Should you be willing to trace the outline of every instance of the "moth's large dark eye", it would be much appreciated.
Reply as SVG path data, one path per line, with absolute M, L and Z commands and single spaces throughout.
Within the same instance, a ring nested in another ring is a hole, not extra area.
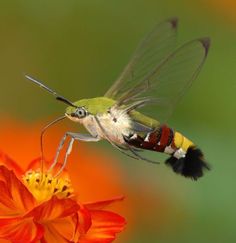
M 76 109 L 75 116 L 77 116 L 79 118 L 84 118 L 87 114 L 87 112 L 84 108 L 80 107 Z

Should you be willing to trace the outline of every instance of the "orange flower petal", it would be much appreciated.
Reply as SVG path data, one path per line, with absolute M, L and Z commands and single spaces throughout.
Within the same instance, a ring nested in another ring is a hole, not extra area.
M 35 159 L 28 164 L 26 170 L 23 172 L 25 173 L 30 170 L 35 170 L 40 169 L 40 166 L 41 158 L 39 157 Z
M 32 218 L 27 218 L 23 219 L 20 217 L 17 218 L 12 219 L 0 219 L 0 238 L 1 238 L 9 240 L 13 242 L 30 242 L 28 243 L 34 242 L 40 239 L 42 236 L 44 232 L 43 227 L 39 224 L 33 222 Z
M 92 210 L 94 211 L 90 211 L 92 219 L 92 223 L 91 227 L 86 234 L 82 236 L 79 242 L 82 243 L 108 243 L 112 242 L 115 238 L 115 235 L 123 230 L 126 223 L 124 218 L 114 213 L 108 211 L 98 210 Z
M 14 161 L 4 153 L 1 150 L 0 153 L 0 164 L 5 165 L 8 169 L 12 169 L 15 173 L 16 174 L 19 176 L 21 176 L 23 173 L 23 171 L 15 161 Z
M 49 243 L 51 242 L 55 242 L 59 243 L 64 242 L 78 242 L 78 236 L 79 236 L 76 231 L 77 223 L 75 223 L 73 217 L 67 217 L 63 218 L 56 218 L 58 219 L 52 221 L 45 224 L 44 223 L 45 230 L 44 237 L 43 237 L 45 241 Z
M 6 185 L 3 181 L 0 181 L 0 214 L 2 216 L 7 216 L 14 215 L 18 210 L 15 205 L 13 200 L 12 199 L 8 189 Z
M 62 236 L 52 225 L 48 225 L 50 226 L 46 226 L 45 229 L 44 235 L 40 242 L 43 243 L 49 243 L 53 242 L 54 243 L 54 242 L 59 243 L 71 243 L 71 241 Z
M 78 213 L 79 221 L 79 230 L 80 234 L 84 234 L 88 231 L 91 226 L 92 222 L 91 216 L 89 210 L 82 205 L 81 205 L 80 209 Z
M 35 200 L 31 194 L 23 184 L 15 175 L 14 173 L 3 166 L 0 166 L 0 174 L 1 190 L 0 209 L 5 207 L 9 207 L 9 209 L 14 209 L 12 213 L 14 215 L 27 211 L 33 208 L 35 204 Z M 3 211 L 3 215 L 5 215 L 6 217 L 6 212 Z
M 90 210 L 94 210 L 103 209 L 105 207 L 106 207 L 115 202 L 122 201 L 124 198 L 124 196 L 120 196 L 109 200 L 105 200 L 101 201 L 88 203 L 84 203 L 85 207 Z
M 67 216 L 75 214 L 79 210 L 79 206 L 76 201 L 73 200 L 68 198 L 66 199 L 59 199 L 55 196 L 54 196 L 49 200 L 36 207 L 27 214 L 26 213 L 25 217 L 34 217 L 35 220 L 40 221 L 50 221 L 59 218 L 67 217 Z

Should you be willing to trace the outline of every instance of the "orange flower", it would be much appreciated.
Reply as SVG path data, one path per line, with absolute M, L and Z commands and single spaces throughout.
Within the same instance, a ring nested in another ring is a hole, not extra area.
M 110 200 L 84 204 L 80 203 L 73 194 L 73 190 L 66 171 L 58 179 L 47 173 L 43 173 L 33 170 L 24 173 L 18 165 L 5 154 L 0 153 L 0 161 L 2 165 L 0 167 L 0 189 L 1 193 L 0 202 L 0 238 L 14 242 L 59 242 L 79 242 L 83 243 L 102 242 L 107 243 L 112 242 L 115 238 L 115 234 L 123 230 L 125 223 L 124 218 L 112 212 L 102 209 L 114 202 L 122 199 L 121 197 Z M 39 160 L 34 160 L 29 167 L 33 168 L 38 164 Z M 21 181 L 18 177 L 21 173 L 23 176 Z
M 110 211 L 104 210 L 105 207 L 110 205 L 114 208 L 113 203 L 122 199 L 121 197 L 103 201 L 102 199 L 121 192 L 120 175 L 118 168 L 114 168 L 111 160 L 99 153 L 99 151 L 92 153 L 83 144 L 79 144 L 79 149 L 75 147 L 70 157 L 67 166 L 68 172 L 63 171 L 58 180 L 48 173 L 46 179 L 46 174 L 42 175 L 37 168 L 39 168 L 39 159 L 29 163 L 30 158 L 36 157 L 39 151 L 39 137 L 42 124 L 32 126 L 19 121 L 9 120 L 1 121 L 0 132 L 0 148 L 10 154 L 14 154 L 14 160 L 10 158 L 4 153 L 0 153 L 0 190 L 1 194 L 0 201 L 0 242 L 69 242 L 112 242 L 115 238 L 116 233 L 120 232 L 124 227 L 125 221 L 122 217 Z M 62 128 L 54 127 L 46 137 L 45 145 L 46 157 L 53 158 L 57 144 L 62 134 Z M 87 201 L 95 201 L 92 203 L 80 203 Z M 20 161 L 17 164 L 13 161 Z
M 72 152 L 68 159 L 67 168 L 75 193 L 80 196 L 80 201 L 102 200 L 108 198 L 112 195 L 120 195 L 125 189 L 123 183 L 123 171 L 121 171 L 120 163 L 110 156 L 98 149 L 90 143 L 79 142 L 74 144 Z M 6 119 L 1 121 L 0 122 L 0 149 L 11 156 L 15 161 L 20 161 L 20 166 L 25 172 L 29 167 L 29 163 L 31 160 L 39 155 L 40 147 L 40 132 L 42 128 L 48 121 L 28 124 L 22 121 L 11 119 Z M 44 145 L 45 156 L 48 161 L 54 157 L 59 142 L 64 132 L 70 129 L 65 127 L 63 123 L 58 125 L 48 130 L 47 134 L 45 134 Z M 63 158 L 59 158 L 59 161 L 63 161 Z

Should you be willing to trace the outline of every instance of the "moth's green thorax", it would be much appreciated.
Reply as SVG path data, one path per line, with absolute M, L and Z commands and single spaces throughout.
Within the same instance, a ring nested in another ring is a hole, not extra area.
M 72 107 L 71 106 L 67 107 L 66 112 L 68 114 L 74 113 L 77 107 L 83 107 L 92 115 L 97 115 L 107 113 L 107 112 L 116 102 L 116 101 L 106 97 L 99 97 L 95 98 L 87 99 L 82 99 L 73 103 L 76 107 Z M 130 112 L 130 118 L 133 120 L 141 123 L 152 128 L 156 128 L 160 123 L 156 120 L 144 115 L 141 113 L 137 111 L 134 110 Z
M 84 107 L 91 115 L 95 115 L 99 114 L 106 113 L 111 106 L 115 104 L 115 101 L 111 99 L 104 97 L 99 97 L 95 98 L 87 99 L 82 99 L 73 103 L 75 106 L 80 107 Z M 74 107 L 69 106 L 68 108 L 67 106 L 66 113 L 69 114 L 75 112 L 76 108 Z

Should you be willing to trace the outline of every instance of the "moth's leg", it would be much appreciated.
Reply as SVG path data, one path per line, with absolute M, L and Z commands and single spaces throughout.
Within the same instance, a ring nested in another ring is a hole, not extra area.
M 102 139 L 98 136 L 96 136 L 96 137 L 89 134 L 83 134 L 68 132 L 68 135 L 76 140 L 80 141 L 91 142 L 96 142 L 100 140 Z
M 118 146 L 118 145 L 110 141 L 109 141 L 113 147 L 115 147 L 117 149 L 123 154 L 134 159 L 139 160 L 139 159 L 140 158 L 135 155 L 127 154 L 129 153 L 125 152 L 129 150 L 129 148 L 125 147 Z
M 127 145 L 129 149 L 132 153 L 134 155 L 140 159 L 141 160 L 143 160 L 150 163 L 156 164 L 160 164 L 160 162 L 151 160 L 146 158 L 142 156 L 130 146 Z
M 66 135 L 71 137 L 71 139 L 69 143 L 66 151 L 64 160 L 62 165 L 60 169 L 56 174 L 55 176 L 58 176 L 64 169 L 67 163 L 67 161 L 68 157 L 72 150 L 73 144 L 75 140 L 89 142 L 96 142 L 100 140 L 100 137 L 94 137 L 89 134 L 81 134 L 77 133 L 67 132 Z
M 50 172 L 53 168 L 54 168 L 58 161 L 58 159 L 61 149 L 62 149 L 66 139 L 68 136 L 72 138 L 71 139 L 70 141 L 66 152 L 64 161 L 62 166 L 65 167 L 66 162 L 67 158 L 70 153 L 71 152 L 74 140 L 76 140 L 88 142 L 94 141 L 95 142 L 100 140 L 100 138 L 98 137 L 94 137 L 88 134 L 83 134 L 68 132 L 66 132 L 64 136 L 63 136 L 57 149 L 56 155 L 54 160 L 52 164 L 49 169 Z
M 66 151 L 63 163 L 61 167 L 58 172 L 54 175 L 56 177 L 61 174 L 61 173 L 64 169 L 67 163 L 67 159 L 72 150 L 73 144 L 75 139 L 72 137 L 71 137 L 70 141 L 66 150 Z
M 159 164 L 160 162 L 150 160 L 141 156 L 138 152 L 143 152 L 140 150 L 138 150 L 127 145 L 125 145 L 125 147 L 118 146 L 118 145 L 110 141 L 109 141 L 113 147 L 117 148 L 120 152 L 127 156 L 137 160 L 142 160 L 146 161 L 150 163 Z M 132 155 L 126 152 L 129 151 L 133 154 Z
M 65 134 L 62 138 L 57 149 L 55 157 L 53 162 L 49 168 L 48 171 L 49 172 L 54 168 L 57 163 L 60 152 L 63 147 L 63 146 L 68 135 L 68 133 L 65 133 Z

